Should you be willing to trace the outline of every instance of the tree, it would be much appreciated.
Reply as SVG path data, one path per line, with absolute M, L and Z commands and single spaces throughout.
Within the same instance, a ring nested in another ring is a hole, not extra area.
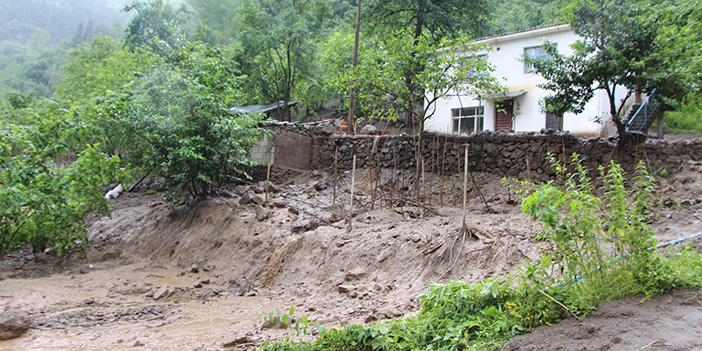
M 205 35 L 197 34 L 204 37 L 200 39 L 211 44 L 228 44 L 237 38 L 237 12 L 242 1 L 236 0 L 188 0 L 187 3 L 195 10 L 199 24 L 199 31 L 203 31 Z
M 8 251 L 29 243 L 35 252 L 42 252 L 47 245 L 56 245 L 59 254 L 78 245 L 83 246 L 87 244 L 87 232 L 82 225 L 85 214 L 92 211 L 109 216 L 108 204 L 99 188 L 114 180 L 120 181 L 124 179 L 118 166 L 119 158 L 105 156 L 94 144 L 78 148 L 73 138 L 77 129 L 81 128 L 80 124 L 75 124 L 69 113 L 53 104 L 42 106 L 29 106 L 37 109 L 31 124 L 26 126 L 18 126 L 7 124 L 0 125 L 0 257 Z M 75 153 L 79 157 L 68 167 L 57 167 L 56 162 L 59 157 L 65 158 L 66 153 Z
M 126 28 L 125 44 L 132 52 L 138 47 L 146 47 L 158 55 L 165 56 L 170 54 L 187 44 L 188 31 L 187 27 L 192 19 L 192 12 L 183 4 L 177 5 L 166 0 L 149 0 L 149 2 L 143 2 L 137 1 L 124 7 L 123 12 L 137 11 Z
M 130 85 L 128 91 L 110 96 L 98 105 L 100 114 L 113 120 L 116 125 L 127 129 L 138 137 L 130 152 L 139 157 L 138 164 L 145 172 L 164 178 L 167 185 L 177 186 L 177 191 L 169 193 L 175 201 L 183 197 L 201 198 L 209 194 L 211 190 L 227 182 L 230 174 L 244 172 L 244 167 L 254 164 L 247 159 L 248 151 L 265 133 L 257 124 L 261 118 L 256 116 L 236 115 L 229 108 L 243 98 L 238 89 L 240 85 L 239 73 L 234 62 L 228 58 L 229 53 L 218 47 L 195 43 L 174 53 L 167 62 L 155 66 Z
M 489 11 L 489 2 L 484 0 L 371 0 L 366 8 L 365 14 L 372 24 L 370 27 L 377 31 L 384 31 L 385 36 L 396 31 L 405 31 L 405 34 L 413 38 L 412 46 L 418 46 L 421 38 L 435 45 L 440 43 L 443 38 L 455 38 L 461 36 L 474 38 L 484 34 Z M 417 65 L 406 66 L 402 79 L 407 88 L 405 92 L 408 96 L 402 99 L 415 101 L 413 110 L 418 111 L 422 109 L 422 94 L 421 83 L 417 82 L 418 77 L 426 67 Z M 413 114 L 408 113 L 404 116 L 406 125 L 414 131 L 416 121 L 412 118 Z M 416 55 L 411 49 L 407 55 Z
M 318 9 L 326 3 L 310 0 L 243 0 L 240 14 L 242 18 L 239 25 L 243 50 L 241 62 L 243 71 L 250 76 L 249 85 L 260 93 L 259 102 L 282 102 L 277 111 L 278 116 L 285 116 L 290 122 L 290 110 L 288 104 L 291 100 L 300 80 L 309 78 L 309 74 L 312 70 L 315 48 L 312 38 L 319 32 L 324 18 L 324 12 Z
M 630 139 L 622 114 L 627 99 L 635 92 L 652 93 L 654 89 L 663 97 L 675 99 L 682 98 L 680 86 L 684 84 L 686 78 L 679 70 L 681 66 L 679 61 L 661 58 L 665 56 L 664 45 L 659 34 L 661 26 L 661 15 L 653 13 L 648 13 L 632 4 L 609 0 L 603 1 L 583 0 L 576 3 L 571 15 L 570 22 L 573 29 L 582 38 L 572 45 L 574 52 L 573 56 L 566 56 L 558 53 L 555 45 L 547 42 L 544 46 L 550 57 L 545 61 L 524 56 L 523 60 L 532 65 L 537 73 L 548 80 L 539 86 L 554 92 L 543 100 L 543 110 L 561 117 L 566 112 L 581 113 L 596 91 L 601 90 L 605 92 L 608 98 L 609 113 L 618 133 L 620 145 L 626 144 Z M 625 90 L 623 100 L 617 93 Z
M 483 96 L 504 91 L 498 79 L 491 75 L 495 68 L 477 53 L 488 49 L 482 46 L 472 45 L 467 40 L 442 40 L 440 44 L 434 45 L 426 37 L 420 37 L 418 41 L 411 35 L 400 32 L 388 39 L 383 47 L 378 50 L 366 52 L 356 68 L 350 69 L 348 74 L 339 78 L 334 85 L 342 95 L 355 86 L 358 105 L 365 110 L 367 120 L 378 119 L 396 120 L 401 113 L 419 122 L 419 158 L 422 153 L 424 122 L 433 116 L 437 101 L 450 95 L 461 94 Z M 421 93 L 421 109 L 416 109 L 416 101 L 404 79 L 407 71 L 410 67 L 425 67 L 414 75 L 414 85 Z
M 85 43 L 70 51 L 69 50 L 67 62 L 62 68 L 65 77 L 60 85 L 56 87 L 56 97 L 71 102 L 83 102 L 99 96 L 105 96 L 108 91 L 119 91 L 139 74 L 157 62 L 157 58 L 140 50 L 133 52 L 122 50 L 120 42 L 105 36 L 95 38 L 89 43 Z
M 489 14 L 490 3 L 486 0 L 370 0 L 365 10 L 365 17 L 369 18 L 372 23 L 391 32 L 399 30 L 406 30 L 413 38 L 417 39 L 422 36 L 427 37 L 433 44 L 438 44 L 443 37 L 454 38 L 459 36 L 476 37 L 484 34 L 485 24 Z

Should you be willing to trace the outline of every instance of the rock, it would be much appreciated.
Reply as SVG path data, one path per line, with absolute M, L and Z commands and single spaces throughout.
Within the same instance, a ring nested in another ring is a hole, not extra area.
M 153 294 L 153 298 L 156 300 L 157 300 L 168 295 L 169 291 L 168 286 L 164 286 L 159 289 Z
M 201 284 L 210 284 L 210 279 L 201 279 Z
M 193 264 L 185 271 L 193 273 L 198 273 L 199 271 L 198 265 L 197 264 Z
M 313 182 L 310 184 L 314 190 L 319 191 L 321 191 L 327 188 L 327 185 L 317 180 Z
M 93 304 L 95 303 L 95 299 L 92 297 L 88 297 L 90 298 L 86 298 L 83 302 L 84 305 L 88 305 Z
M 122 251 L 118 249 L 114 248 L 111 248 L 104 252 L 102 256 L 102 260 L 110 260 L 118 258 L 122 253 Z
M 334 125 L 330 123 L 328 123 L 323 126 L 321 130 L 321 133 L 325 135 L 332 135 L 335 129 Z
M 23 334 L 30 328 L 31 320 L 27 313 L 19 309 L 11 309 L 0 313 L 0 340 L 6 340 L 16 338 Z
M 272 211 L 264 207 L 257 207 L 255 211 L 256 217 L 259 222 L 263 221 L 269 218 Z
M 48 262 L 47 261 L 47 255 L 44 253 L 37 253 L 35 256 L 35 262 L 40 263 Z
M 199 279 L 194 285 L 194 288 L 201 288 L 202 286 L 202 280 Z
M 313 176 L 316 177 L 322 177 L 322 175 L 318 170 L 314 170 L 313 172 Z
M 361 135 L 377 135 L 378 133 L 378 129 L 374 125 L 368 124 L 363 127 L 360 132 Z
M 223 343 L 222 347 L 226 348 L 229 347 L 233 347 L 237 345 L 243 344 L 251 342 L 251 338 L 247 335 L 242 335 L 244 336 L 238 335 L 240 336 L 235 336 L 229 339 Z
M 240 205 L 245 205 L 251 203 L 259 204 L 263 204 L 264 203 L 264 199 L 260 196 L 249 192 L 250 193 L 247 193 L 243 196 L 242 197 L 239 202 Z
M 268 193 L 275 193 L 279 192 L 279 188 L 274 184 L 271 182 L 269 182 L 267 187 Z M 265 188 L 265 182 L 262 183 L 262 188 L 266 189 Z
M 293 207 L 289 207 L 288 210 L 291 214 L 297 215 L 299 214 L 299 210 L 297 210 L 297 209 Z
M 355 269 L 350 272 L 346 273 L 345 278 L 345 280 L 349 281 L 352 280 L 360 278 L 366 275 L 366 273 L 363 269 L 359 268 L 358 268 L 356 269 Z
M 343 284 L 338 286 L 338 292 L 341 293 L 346 293 L 352 291 L 356 289 L 356 287 L 351 285 L 343 285 Z
M 277 207 L 278 208 L 283 208 L 288 205 L 286 201 L 277 199 L 273 201 L 273 206 Z
M 47 256 L 57 256 L 57 248 L 55 247 L 49 247 L 45 249 L 44 252 Z
M 137 340 L 133 345 L 133 347 L 140 347 L 145 345 L 145 343 L 139 340 Z
M 242 196 L 247 192 L 250 190 L 250 186 L 240 186 L 234 189 L 234 194 L 238 196 Z
M 291 227 L 290 228 L 292 233 L 301 233 L 312 230 L 316 229 L 319 225 L 320 224 L 316 222 L 312 222 L 309 220 L 304 219 L 302 220 L 296 220 L 291 223 Z

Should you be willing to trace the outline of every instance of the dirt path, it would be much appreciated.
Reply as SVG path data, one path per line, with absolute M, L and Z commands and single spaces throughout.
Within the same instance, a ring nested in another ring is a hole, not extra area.
M 287 171 L 287 180 L 270 191 L 268 208 L 256 204 L 265 198 L 262 187 L 242 187 L 191 206 L 170 208 L 160 200 L 160 194 L 134 193 L 113 202 L 111 218 L 92 218 L 89 228 L 92 245 L 85 260 L 67 268 L 66 273 L 40 277 L 44 273 L 59 269 L 62 261 L 49 257 L 49 262 L 35 263 L 30 254 L 18 254 L 0 265 L 0 275 L 9 278 L 0 282 L 0 309 L 19 307 L 31 313 L 34 322 L 29 332 L 17 340 L 0 341 L 0 350 L 115 350 L 136 347 L 147 350 L 217 350 L 234 338 L 247 347 L 284 334 L 282 330 L 263 328 L 263 316 L 295 306 L 296 317 L 307 316 L 327 325 L 369 322 L 405 316 L 418 310 L 417 295 L 437 279 L 476 282 L 512 271 L 526 258 L 537 259 L 544 243 L 529 239 L 539 228 L 523 217 L 501 186 L 499 177 L 483 174 L 475 177 L 492 210 L 488 213 L 474 188 L 470 190 L 467 223 L 478 237 L 464 242 L 459 235 L 461 216 L 457 177 L 429 179 L 430 211 L 422 220 L 422 208 L 411 202 L 411 189 L 401 194 L 371 188 L 368 177 L 360 177 L 353 231 L 347 234 L 342 206 L 331 207 L 333 190 L 327 173 L 301 174 Z M 632 316 L 610 312 L 599 318 L 592 333 L 587 319 L 580 325 L 561 323 L 563 330 L 546 337 L 533 333 L 511 349 L 545 350 L 562 338 L 565 349 L 599 349 L 606 344 L 612 349 L 632 350 L 658 338 L 647 332 L 634 341 L 614 334 L 639 327 L 616 327 Z M 661 209 L 655 228 L 660 240 L 674 239 L 702 228 L 702 179 L 698 169 L 687 169 L 662 181 L 658 198 L 677 202 Z M 662 307 L 673 312 L 658 318 L 632 306 L 635 316 L 650 320 L 679 318 L 680 327 L 667 331 L 666 344 L 684 350 L 696 350 L 694 344 L 677 343 L 676 332 L 682 341 L 700 331 L 683 326 L 699 322 L 700 306 L 675 300 Z M 339 187 L 337 204 L 349 203 L 350 194 Z M 382 174 L 381 184 L 400 183 L 393 174 Z M 166 286 L 169 291 L 157 300 L 153 297 Z M 396 199 L 393 208 L 388 207 L 391 198 Z

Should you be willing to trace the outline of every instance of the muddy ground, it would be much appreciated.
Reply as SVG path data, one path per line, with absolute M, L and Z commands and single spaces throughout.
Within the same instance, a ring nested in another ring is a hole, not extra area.
M 331 172 L 303 172 L 274 169 L 273 185 L 266 196 L 265 184 L 238 187 L 196 203 L 169 206 L 148 185 L 112 201 L 112 218 L 89 218 L 90 246 L 85 258 L 61 259 L 49 255 L 36 257 L 27 249 L 6 255 L 0 266 L 0 309 L 21 308 L 33 315 L 32 329 L 19 339 L 0 341 L 0 350 L 116 350 L 134 347 L 145 350 L 212 350 L 252 347 L 266 340 L 295 335 L 267 323 L 268 316 L 286 313 L 294 306 L 294 316 L 316 319 L 318 324 L 371 323 L 418 312 L 417 296 L 432 282 L 454 280 L 475 282 L 514 271 L 526 258 L 537 259 L 545 244 L 531 239 L 541 228 L 524 217 L 496 175 L 476 174 L 477 187 L 470 185 L 466 222 L 474 235 L 465 239 L 459 234 L 462 223 L 460 177 L 427 177 L 428 211 L 423 219 L 423 203 L 414 202 L 413 175 L 386 171 L 379 177 L 364 170 L 356 171 L 353 228 L 349 231 L 345 219 L 348 215 L 351 175 L 346 172 L 335 194 Z M 702 307 L 698 291 L 677 291 L 642 302 L 638 299 L 614 302 L 580 321 L 573 319 L 515 338 L 506 348 L 510 350 L 635 350 L 646 346 L 656 350 L 702 350 Z M 688 163 L 681 171 L 660 179 L 656 195 L 659 203 L 653 225 L 660 242 L 702 232 L 702 164 Z M 701 237 L 685 243 L 702 248 Z M 490 210 L 481 200 L 480 189 Z

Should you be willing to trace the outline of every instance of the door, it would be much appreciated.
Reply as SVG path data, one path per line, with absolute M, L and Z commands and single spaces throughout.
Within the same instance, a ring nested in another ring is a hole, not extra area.
M 513 100 L 507 100 L 505 101 L 497 102 L 496 105 L 495 131 L 504 130 L 513 130 Z

